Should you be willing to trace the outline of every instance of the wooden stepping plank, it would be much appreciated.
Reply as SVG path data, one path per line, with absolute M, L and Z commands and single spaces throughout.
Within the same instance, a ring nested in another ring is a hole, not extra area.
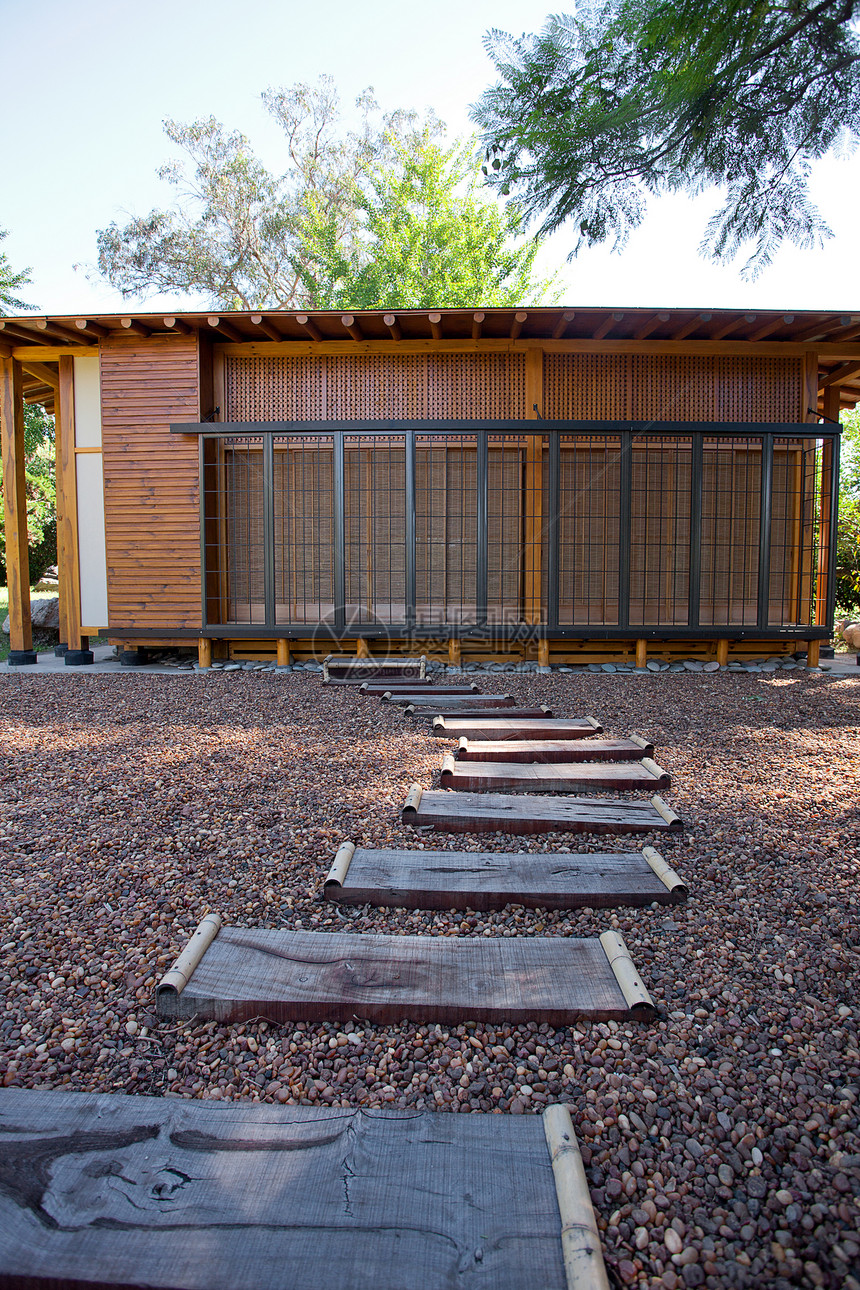
M 362 687 L 363 692 L 396 702 L 402 698 L 406 702 L 410 702 L 417 697 L 422 701 L 431 702 L 438 696 L 444 698 L 452 696 L 460 698 L 482 694 L 476 685 L 466 686 L 433 686 L 420 690 L 416 690 L 407 684 L 403 686 L 387 685 L 383 682 L 372 686 L 368 684 Z
M 544 705 L 537 707 L 512 707 L 500 709 L 491 709 L 472 707 L 464 709 L 441 703 L 434 705 L 418 706 L 411 704 L 402 710 L 406 715 L 433 720 L 432 734 L 440 734 L 435 728 L 436 720 L 442 720 L 445 713 L 467 719 L 463 723 L 467 729 L 473 726 L 476 721 L 482 722 L 486 720 L 493 722 L 495 713 L 503 714 L 509 722 L 517 720 L 530 721 L 552 718 L 552 711 Z M 500 723 L 497 729 L 504 730 L 504 723 Z
M 592 717 L 573 719 L 554 719 L 551 710 L 542 705 L 540 710 L 516 711 L 510 710 L 497 716 L 463 714 L 440 716 L 434 720 L 432 732 L 436 737 L 457 738 L 464 737 L 471 740 L 525 740 L 544 737 L 559 740 L 577 740 L 589 738 L 603 732 L 603 726 Z
M 518 835 L 546 832 L 634 833 L 656 831 L 679 831 L 684 827 L 679 817 L 656 795 L 648 802 L 624 800 L 438 791 L 423 791 L 419 785 L 413 785 L 402 811 L 402 822 L 416 827 L 430 826 L 438 831 L 459 832 L 500 832 Z
M 668 790 L 671 786 L 669 774 L 648 757 L 639 762 L 567 764 L 523 764 L 500 762 L 458 762 L 450 755 L 445 755 L 440 775 L 440 787 L 469 792 L 502 791 L 530 793 L 549 792 L 587 792 L 594 789 L 621 791 L 645 790 L 651 793 L 658 789 Z
M 411 691 L 419 690 L 423 692 L 431 686 L 434 690 L 447 688 L 436 686 L 430 678 L 424 678 L 388 679 L 382 678 L 374 680 L 363 681 L 359 687 L 361 692 L 373 695 L 382 695 L 386 692 Z M 477 690 L 477 686 L 473 685 L 470 689 Z M 457 692 L 467 692 L 466 688 Z
M 410 658 L 358 658 L 347 655 L 328 655 L 323 662 L 323 683 L 328 683 L 333 680 L 350 680 L 357 679 L 361 681 L 374 677 L 424 678 L 426 674 L 426 657 Z
M 460 738 L 456 756 L 458 761 L 533 763 L 545 764 L 574 763 L 594 761 L 637 760 L 654 756 L 654 745 L 637 736 L 628 739 L 570 740 L 474 740 Z
M 478 710 L 515 707 L 516 699 L 510 695 L 498 695 L 467 693 L 458 695 L 441 693 L 438 698 L 435 690 L 431 693 L 398 693 L 390 692 L 384 697 L 386 701 L 400 706 L 427 707 L 444 704 L 447 708 L 454 710 L 465 708 Z
M 688 888 L 654 848 L 646 847 L 640 852 L 604 853 L 503 853 L 414 850 L 367 850 L 348 842 L 339 849 L 324 885 L 325 898 L 340 903 L 412 908 L 489 910 L 502 908 L 509 903 L 556 909 L 611 907 L 678 903 L 686 898 Z
M 653 1005 L 616 933 L 604 933 L 602 938 L 488 938 L 400 936 L 372 933 L 323 933 L 219 926 L 209 935 L 215 916 L 209 915 L 157 988 L 157 1006 L 160 1017 L 198 1017 L 233 1023 L 260 1017 L 279 1023 L 295 1021 L 344 1022 L 357 1016 L 383 1025 L 404 1020 L 458 1024 L 470 1019 L 567 1025 L 578 1017 L 619 1020 L 653 1013 Z M 196 964 L 187 962 L 196 938 L 202 938 L 203 947 Z M 631 995 L 617 970 L 621 969 L 632 973 Z
M 444 1290 L 492 1286 L 494 1290 L 566 1290 L 567 1286 L 607 1287 L 599 1239 L 570 1113 L 554 1103 L 542 1115 L 442 1115 L 430 1112 L 204 1101 L 43 1090 L 0 1090 L 0 1129 L 5 1167 L 0 1203 L 0 1279 L 4 1285 L 44 1290 L 150 1286 L 150 1290 L 316 1290 Z M 589 1267 L 589 1280 L 572 1282 L 572 1259 Z M 576 1248 L 561 1235 L 576 1230 Z

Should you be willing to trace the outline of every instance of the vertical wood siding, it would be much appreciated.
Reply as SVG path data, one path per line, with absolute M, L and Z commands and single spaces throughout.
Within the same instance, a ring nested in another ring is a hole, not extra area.
M 103 341 L 100 348 L 106 540 L 110 627 L 198 627 L 201 623 L 200 548 L 198 488 L 198 446 L 196 437 L 170 435 L 170 423 L 199 420 L 199 386 L 197 340 L 193 338 Z

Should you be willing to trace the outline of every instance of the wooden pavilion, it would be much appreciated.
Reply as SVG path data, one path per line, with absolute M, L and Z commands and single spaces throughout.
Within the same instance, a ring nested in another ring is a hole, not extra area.
M 0 319 L 0 389 L 12 663 L 31 662 L 22 407 L 40 401 L 56 414 L 61 637 L 71 665 L 89 661 L 88 637 L 104 633 L 130 653 L 151 646 L 197 646 L 203 666 L 216 657 L 320 658 L 333 648 L 359 653 L 418 651 L 451 659 L 518 656 L 550 663 L 684 654 L 719 659 L 808 650 L 810 663 L 832 631 L 840 409 L 860 400 L 860 315 L 553 308 L 356 314 L 277 312 Z

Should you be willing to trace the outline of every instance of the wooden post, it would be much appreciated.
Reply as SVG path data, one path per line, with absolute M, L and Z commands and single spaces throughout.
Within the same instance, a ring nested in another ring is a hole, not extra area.
M 538 643 L 538 662 L 540 667 L 550 667 L 550 657 L 549 640 L 545 638 L 541 638 Z
M 541 586 L 542 582 L 543 472 L 542 462 L 543 442 L 542 436 L 529 436 L 526 440 L 524 494 L 524 622 L 536 624 L 542 621 Z M 525 357 L 525 380 L 526 420 L 540 419 L 543 402 L 543 351 L 538 348 L 527 350 Z
M 291 653 L 289 640 L 280 637 L 277 641 L 277 666 L 282 667 L 289 666 L 291 662 Z
M 371 657 L 371 653 L 368 642 L 365 638 L 358 638 L 356 644 L 356 657 L 360 659 L 369 658 Z
M 816 639 L 807 642 L 807 667 L 811 668 L 819 666 L 820 648 L 820 641 Z
M 58 385 L 55 395 L 55 458 L 56 522 L 59 616 L 58 644 L 55 650 L 55 655 L 62 655 L 68 650 L 68 627 L 69 609 L 65 574 L 68 564 L 68 557 L 64 548 L 65 535 L 62 514 L 64 507 L 62 465 L 62 447 L 64 432 L 61 404 Z
M 720 639 L 717 641 L 716 654 L 716 660 L 722 668 L 727 665 L 728 659 L 728 655 L 729 643 L 728 639 Z
M 212 642 L 211 638 L 203 637 L 198 638 L 198 662 L 201 669 L 206 669 L 211 667 L 212 663 Z
M 831 532 L 831 496 L 833 485 L 833 440 L 829 438 L 823 441 L 819 502 L 819 532 L 815 611 L 815 623 L 820 626 L 827 622 L 828 607 L 827 600 L 827 586 L 829 579 Z M 823 412 L 825 416 L 835 421 L 839 421 L 841 388 L 835 385 L 825 388 Z
M 74 371 L 72 356 L 65 355 L 59 358 L 58 424 L 61 428 L 56 445 L 58 553 L 59 561 L 58 573 L 61 590 L 61 604 L 65 603 L 64 641 L 70 651 L 76 652 L 88 648 L 81 635 L 80 587 L 79 574 L 75 442 Z
M 645 668 L 647 663 L 647 639 L 636 639 L 636 668 Z
M 448 639 L 448 665 L 454 667 L 460 667 L 461 663 L 461 643 L 459 638 L 452 638 Z
M 2 437 L 3 485 L 5 512 L 5 553 L 9 599 L 10 639 L 9 665 L 24 665 L 36 663 L 38 658 L 32 648 L 32 630 L 29 579 L 29 556 L 24 449 L 24 410 L 22 369 L 20 363 L 10 358 L 1 358 L 0 363 L 0 430 Z

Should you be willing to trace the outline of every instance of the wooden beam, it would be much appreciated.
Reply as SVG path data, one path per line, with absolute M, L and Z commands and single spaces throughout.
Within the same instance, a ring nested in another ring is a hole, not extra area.
M 362 341 L 364 338 L 360 327 L 356 322 L 354 315 L 350 314 L 346 314 L 341 317 L 342 324 L 354 341 Z
M 799 418 L 801 422 L 810 422 L 817 423 L 818 417 L 817 411 L 819 380 L 818 373 L 818 353 L 814 350 L 807 350 L 804 356 L 804 375 L 802 399 L 802 405 Z
M 141 322 L 130 317 L 124 317 L 120 319 L 122 328 L 134 335 L 143 338 L 149 338 L 151 335 L 151 329 Z
M 661 312 L 650 316 L 633 332 L 632 337 L 634 340 L 643 339 L 648 336 L 660 325 L 670 320 L 670 313 Z
M 69 329 L 45 319 L 34 319 L 34 325 L 37 330 L 46 334 L 47 336 L 57 338 L 81 345 L 91 345 L 96 343 L 95 338 L 87 336 L 77 329 Z
M 42 363 L 36 362 L 24 362 L 23 365 L 25 372 L 34 377 L 52 390 L 57 390 L 59 387 L 59 375 L 54 369 Z
M 839 343 L 852 340 L 860 336 L 860 323 L 849 327 L 844 330 L 840 330 L 834 343 Z
M 739 329 L 745 324 L 749 324 L 756 321 L 756 314 L 746 314 L 723 324 L 714 331 L 710 333 L 710 339 L 715 340 L 720 340 Z
M 29 557 L 25 463 L 23 386 L 21 365 L 13 359 L 0 359 L 0 437 L 2 441 L 3 489 L 5 512 L 5 553 L 9 602 L 10 636 L 11 651 L 25 656 L 32 651 L 32 627 L 30 606 Z
M 515 313 L 514 321 L 511 327 L 510 334 L 510 338 L 513 340 L 517 339 L 521 333 L 523 325 L 526 322 L 528 315 L 526 311 L 519 311 Z
M 763 339 L 783 327 L 791 324 L 794 320 L 794 315 L 787 314 L 775 319 L 771 319 L 767 321 L 760 327 L 753 332 L 749 333 L 746 339 L 751 342 L 757 341 Z
M 64 642 L 71 651 L 85 648 L 81 631 L 81 601 L 80 596 L 75 445 L 74 359 L 65 355 L 59 361 L 59 432 L 56 446 L 58 555 L 62 552 L 59 574 L 61 601 L 65 606 L 66 617 Z
M 569 310 L 564 310 L 552 333 L 553 339 L 561 339 L 570 323 L 575 317 L 575 311 Z
M 193 334 L 195 329 L 183 320 L 175 316 L 165 316 L 163 319 L 164 326 L 169 330 L 185 336 Z
M 473 312 L 471 334 L 473 340 L 478 340 L 481 336 L 483 323 L 484 323 L 486 314 L 482 311 Z
M 0 317 L 0 333 L 12 342 L 19 340 L 28 341 L 31 346 L 51 346 L 52 339 L 43 332 L 34 332 L 21 325 L 16 324 Z M 80 337 L 76 337 L 76 352 L 80 352 Z
M 796 343 L 801 343 L 812 340 L 823 339 L 832 332 L 841 328 L 851 328 L 851 319 L 847 318 L 838 323 L 824 320 L 818 322 L 810 327 L 804 332 L 791 338 Z M 860 328 L 852 329 L 855 334 L 860 334 Z
M 4 341 L 0 343 L 0 358 L 11 358 L 13 354 L 13 348 L 11 344 Z
M 819 389 L 827 389 L 832 386 L 840 385 L 844 382 L 849 380 L 860 372 L 860 362 L 855 363 L 844 363 L 840 365 L 823 378 L 819 377 Z
M 250 314 L 250 320 L 253 326 L 257 327 L 270 339 L 274 341 L 279 341 L 283 340 L 283 335 L 267 317 L 258 313 Z
M 241 343 L 244 338 L 240 332 L 230 323 L 217 315 L 210 315 L 207 319 L 207 324 L 228 340 Z
M 384 322 L 390 333 L 394 341 L 399 342 L 402 338 L 402 330 L 394 314 L 389 313 L 384 315 Z
M 428 313 L 428 321 L 430 325 L 431 333 L 435 341 L 443 339 L 442 315 L 439 311 Z
M 815 625 L 826 625 L 828 608 L 827 599 L 827 588 L 831 554 L 831 491 L 833 487 L 833 440 L 829 438 L 822 441 L 821 477 L 820 482 L 818 552 L 815 607 Z M 823 412 L 825 417 L 838 421 L 840 409 L 840 388 L 832 384 L 824 393 Z
M 200 669 L 206 669 L 211 668 L 212 662 L 212 639 L 208 637 L 200 637 L 198 640 L 198 665 Z
M 87 318 L 80 318 L 75 320 L 75 328 L 83 332 L 86 332 L 97 338 L 104 338 L 110 335 L 109 329 Z
M 685 339 L 705 323 L 709 322 L 713 316 L 709 313 L 702 313 L 697 315 L 672 334 L 672 339 L 676 341 L 680 341 Z
M 603 340 L 612 329 L 619 317 L 617 314 L 609 314 L 595 330 L 592 334 L 594 340 Z
M 323 339 L 322 334 L 313 320 L 306 314 L 298 314 L 295 321 L 304 329 L 314 342 L 319 342 Z

